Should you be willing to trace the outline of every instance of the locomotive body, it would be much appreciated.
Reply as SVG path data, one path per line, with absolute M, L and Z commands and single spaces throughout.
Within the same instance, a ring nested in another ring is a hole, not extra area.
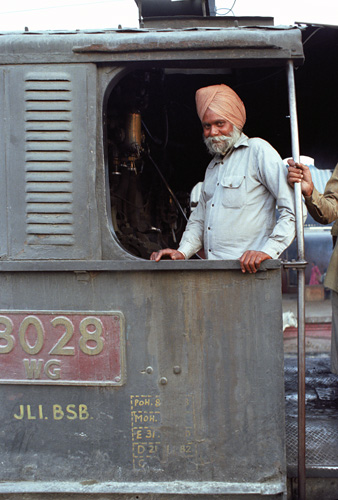
M 208 159 L 203 149 L 200 126 L 194 110 L 194 91 L 202 85 L 223 82 L 242 89 L 243 101 L 249 90 L 243 86 L 249 77 L 257 79 L 286 66 L 290 60 L 300 64 L 303 58 L 300 30 L 293 28 L 203 28 L 189 29 L 142 29 L 99 32 L 1 34 L 0 39 L 1 120 L 0 245 L 0 389 L 2 394 L 0 439 L 1 472 L 0 497 L 8 498 L 76 498 L 222 498 L 286 499 L 286 479 L 280 262 L 268 261 L 256 275 L 242 275 L 238 261 L 147 262 L 150 252 L 165 245 L 177 246 L 189 212 L 189 192 L 202 176 Z M 273 110 L 271 120 L 276 120 L 284 101 Z M 276 122 L 280 138 L 285 124 Z M 272 84 L 282 88 L 287 83 L 281 80 Z

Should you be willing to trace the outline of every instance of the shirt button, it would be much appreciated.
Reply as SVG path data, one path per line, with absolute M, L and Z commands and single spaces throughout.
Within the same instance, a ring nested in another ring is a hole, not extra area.
M 218 181 L 217 186 L 219 186 L 219 182 Z
M 214 204 L 212 204 L 212 207 L 214 207 Z
M 210 230 L 210 227 L 206 228 L 209 230 Z

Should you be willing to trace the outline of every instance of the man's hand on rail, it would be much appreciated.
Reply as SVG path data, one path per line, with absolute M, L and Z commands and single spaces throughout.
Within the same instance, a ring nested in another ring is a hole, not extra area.
M 250 273 L 256 273 L 259 268 L 261 263 L 265 260 L 271 259 L 271 256 L 261 251 L 247 250 L 239 259 L 241 267 L 242 272 L 245 273 L 246 271 Z
M 306 196 L 311 196 L 314 186 L 312 179 L 311 173 L 309 167 L 301 163 L 297 163 L 291 158 L 288 162 L 289 166 L 288 170 L 287 181 L 292 188 L 297 181 L 297 183 L 301 182 L 302 195 Z
M 153 260 L 157 262 L 161 260 L 161 258 L 166 256 L 170 258 L 172 260 L 184 260 L 185 256 L 179 251 L 174 249 L 168 248 L 161 250 L 157 252 L 153 252 L 150 257 L 150 260 Z

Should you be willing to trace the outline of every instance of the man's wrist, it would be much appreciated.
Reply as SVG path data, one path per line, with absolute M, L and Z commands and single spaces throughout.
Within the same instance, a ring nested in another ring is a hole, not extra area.
M 177 250 L 178 252 L 182 254 L 185 260 L 186 260 L 186 255 L 183 251 L 179 250 Z
M 302 193 L 304 196 L 305 197 L 311 197 L 314 189 L 314 185 L 315 184 L 311 183 L 308 188 L 302 189 Z

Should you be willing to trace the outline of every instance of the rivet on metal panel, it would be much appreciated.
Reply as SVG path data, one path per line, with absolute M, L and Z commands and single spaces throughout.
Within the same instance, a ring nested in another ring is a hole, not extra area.
M 88 283 L 90 279 L 90 276 L 88 272 L 86 271 L 74 271 L 75 274 L 78 281 Z
M 151 374 L 153 373 L 153 368 L 150 366 L 149 365 L 146 369 L 146 373 Z
M 169 382 L 168 381 L 166 377 L 161 377 L 160 379 L 160 383 L 161 385 L 165 385 Z
M 118 383 L 119 382 L 121 382 L 121 377 L 117 376 L 118 377 L 115 377 L 114 381 Z
M 174 366 L 173 370 L 174 374 L 180 374 L 181 372 L 181 367 L 179 366 Z

